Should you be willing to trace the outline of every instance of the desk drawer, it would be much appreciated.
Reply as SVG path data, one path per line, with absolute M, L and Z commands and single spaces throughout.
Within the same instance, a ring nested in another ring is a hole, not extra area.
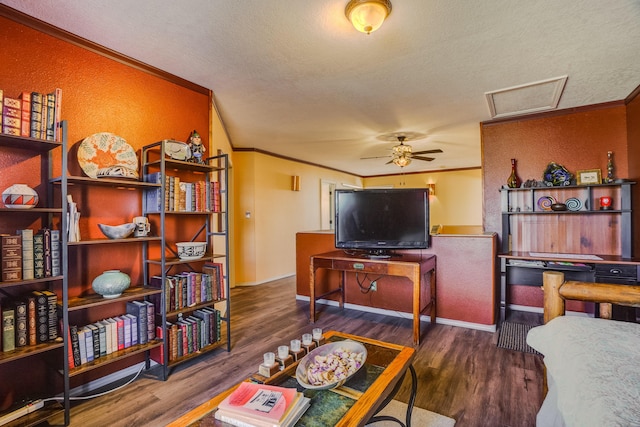
M 373 273 L 386 274 L 388 270 L 388 267 L 385 263 L 367 262 L 347 260 L 333 260 L 333 268 L 339 270 L 343 270 L 348 271 Z
M 507 279 L 509 284 L 514 285 L 542 286 L 543 272 L 546 271 L 561 271 L 565 276 L 565 280 L 571 281 L 594 282 L 594 275 L 592 269 L 579 271 L 571 270 L 564 270 L 556 268 L 537 268 L 513 266 L 507 266 Z

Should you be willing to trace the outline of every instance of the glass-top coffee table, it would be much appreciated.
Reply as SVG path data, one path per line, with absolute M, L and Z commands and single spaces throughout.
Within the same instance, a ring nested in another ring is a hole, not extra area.
M 398 390 L 407 371 L 411 374 L 411 395 L 408 403 L 406 419 L 402 421 L 393 419 L 400 425 L 410 426 L 410 419 L 417 388 L 417 380 L 415 372 L 411 364 L 415 356 L 415 348 L 394 344 L 354 335 L 333 331 L 324 333 L 327 343 L 348 339 L 362 343 L 367 348 L 367 358 L 363 367 L 341 387 L 328 390 L 309 390 L 301 387 L 295 378 L 296 362 L 268 379 L 264 383 L 296 388 L 311 399 L 311 405 L 295 426 L 322 427 L 334 426 L 347 427 L 360 426 L 381 419 L 375 415 L 390 402 Z M 235 389 L 237 385 L 199 406 L 168 425 L 168 427 L 188 426 L 197 427 L 217 426 L 225 427 L 229 425 L 214 418 L 214 414 L 219 403 Z

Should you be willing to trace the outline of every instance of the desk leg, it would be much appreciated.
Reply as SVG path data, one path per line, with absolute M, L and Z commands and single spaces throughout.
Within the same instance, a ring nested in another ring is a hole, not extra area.
M 435 325 L 436 323 L 437 310 L 436 309 L 436 269 L 430 270 L 430 299 L 431 297 L 430 317 L 431 325 Z
M 347 277 L 347 273 L 346 271 L 342 271 L 341 277 L 340 288 L 340 296 L 339 307 L 344 310 L 345 294 L 346 283 Z
M 421 306 L 422 302 L 421 295 L 422 279 L 419 269 L 412 275 L 413 291 L 413 341 L 415 346 L 419 345 L 420 341 L 420 326 Z
M 315 295 L 315 272 L 316 270 L 314 266 L 314 262 L 312 257 L 310 267 L 309 286 L 310 284 L 310 322 L 314 324 L 316 320 L 316 316 L 315 303 L 316 302 Z

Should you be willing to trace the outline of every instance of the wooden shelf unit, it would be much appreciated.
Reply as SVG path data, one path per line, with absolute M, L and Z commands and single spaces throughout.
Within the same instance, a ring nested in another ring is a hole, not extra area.
M 172 367 L 222 347 L 231 350 L 230 308 L 229 295 L 229 245 L 227 208 L 228 204 L 228 155 L 222 154 L 204 159 L 204 164 L 172 159 L 166 155 L 164 140 L 142 147 L 142 172 L 144 177 L 154 173 L 160 173 L 160 205 L 164 209 L 159 209 L 146 206 L 146 197 L 143 202 L 145 216 L 155 218 L 159 224 L 160 241 L 155 243 L 158 255 L 150 257 L 148 251 L 145 256 L 145 280 L 148 284 L 153 276 L 161 277 L 162 291 L 160 316 L 164 337 L 169 337 L 168 322 L 174 322 L 182 316 L 187 316 L 196 310 L 208 307 L 220 309 L 220 341 L 211 343 L 189 354 L 170 359 L 169 339 L 165 338 L 163 352 L 164 356 L 163 367 L 164 377 L 167 378 Z M 165 307 L 166 285 L 168 276 L 185 272 L 201 272 L 205 262 L 217 262 L 223 265 L 222 279 L 224 286 L 224 298 L 201 302 L 174 310 Z M 220 205 L 217 211 L 203 209 L 195 211 L 168 209 L 167 199 L 169 191 L 166 177 L 180 175 L 194 181 L 218 182 L 219 187 Z M 169 238 L 180 239 L 180 241 L 201 241 L 203 234 L 207 243 L 207 251 L 201 259 L 180 259 Z M 199 229 L 190 235 L 185 236 L 177 230 L 167 230 L 166 223 L 168 219 L 177 224 L 181 221 L 188 221 L 200 223 Z
M 636 182 L 621 181 L 614 183 L 549 187 L 517 188 L 501 188 L 502 227 L 502 244 L 500 258 L 501 273 L 500 306 L 500 322 L 506 319 L 509 302 L 507 297 L 511 284 L 535 286 L 541 285 L 542 270 L 566 269 L 568 280 L 590 281 L 594 277 L 596 265 L 605 264 L 613 266 L 630 264 L 637 265 L 639 261 L 633 258 L 632 209 L 632 187 Z M 551 197 L 559 203 L 564 203 L 571 198 L 578 199 L 582 207 L 577 210 L 556 211 L 544 209 L 541 201 L 546 197 Z M 612 209 L 600 209 L 599 197 L 610 196 L 613 200 Z M 598 257 L 590 260 L 589 254 Z

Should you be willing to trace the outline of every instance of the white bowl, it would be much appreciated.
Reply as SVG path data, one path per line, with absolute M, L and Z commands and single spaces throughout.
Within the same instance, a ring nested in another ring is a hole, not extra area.
M 34 208 L 37 204 L 39 200 L 37 192 L 25 184 L 14 184 L 3 191 L 2 196 L 2 201 L 7 208 L 20 209 L 27 209 Z
M 178 242 L 176 244 L 179 258 L 183 260 L 193 260 L 202 258 L 206 251 L 207 242 Z
M 120 239 L 128 237 L 134 230 L 137 224 L 134 223 L 126 223 L 121 225 L 113 226 L 102 224 L 97 225 L 105 236 L 111 239 Z
M 362 368 L 367 358 L 367 351 L 363 344 L 350 340 L 344 340 L 323 345 L 313 350 L 302 359 L 299 363 L 296 370 L 296 379 L 301 386 L 308 389 L 314 389 L 318 390 L 335 388 L 343 384 Z M 340 352 L 344 352 L 351 357 L 345 358 L 353 361 L 354 369 L 345 377 L 334 377 L 332 381 L 323 382 L 322 384 L 312 384 L 307 377 L 308 368 L 315 366 L 321 368 L 316 361 L 316 357 L 322 358 Z

